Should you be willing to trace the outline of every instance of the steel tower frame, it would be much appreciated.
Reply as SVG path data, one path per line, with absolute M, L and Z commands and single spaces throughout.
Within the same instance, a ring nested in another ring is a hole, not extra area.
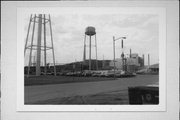
M 54 48 L 53 41 L 52 29 L 51 20 L 50 14 L 49 14 L 47 19 L 45 14 L 40 14 L 37 16 L 35 13 L 33 18 L 33 15 L 31 14 L 29 22 L 27 34 L 26 39 L 24 51 L 24 57 L 25 57 L 27 49 L 30 49 L 29 59 L 28 70 L 28 77 L 30 73 L 30 67 L 32 63 L 31 61 L 32 59 L 32 51 L 35 50 L 37 51 L 36 68 L 36 76 L 39 76 L 41 73 L 40 67 L 41 57 L 41 51 L 44 51 L 44 65 L 45 69 L 44 70 L 46 76 L 47 72 L 47 66 L 46 62 L 47 56 L 47 50 L 52 50 L 53 58 L 54 71 L 54 75 L 56 75 L 55 58 Z M 48 47 L 46 44 L 46 24 L 49 23 L 50 29 L 51 43 L 51 47 Z M 36 23 L 38 24 L 38 28 L 37 41 L 37 45 L 33 44 L 34 38 L 35 27 Z M 33 23 L 32 34 L 31 38 L 31 42 L 29 46 L 27 43 L 28 43 L 29 34 L 31 26 L 31 23 Z M 44 34 L 44 46 L 41 45 L 42 26 L 43 24 L 44 31 L 43 36 Z M 38 18 L 38 22 L 36 19 Z
M 86 41 L 87 37 L 85 36 L 89 36 L 89 70 L 91 70 L 91 53 L 92 41 L 92 37 L 93 35 L 86 35 L 85 33 L 84 40 L 84 48 L 83 59 L 84 63 L 86 59 L 86 46 L 87 48 Z M 95 44 L 96 58 L 96 70 L 98 70 L 98 66 L 97 55 L 97 43 L 96 34 L 93 36 L 95 36 Z

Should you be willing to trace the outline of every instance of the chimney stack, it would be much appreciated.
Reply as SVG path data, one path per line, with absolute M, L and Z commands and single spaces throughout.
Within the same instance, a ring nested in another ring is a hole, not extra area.
M 145 63 L 144 57 L 144 53 L 142 57 L 143 57 L 143 67 Z
M 150 66 L 150 55 L 148 53 L 148 69 Z
M 121 46 L 123 50 L 123 47 L 123 38 L 121 42 L 122 42 L 121 44 L 122 46 Z

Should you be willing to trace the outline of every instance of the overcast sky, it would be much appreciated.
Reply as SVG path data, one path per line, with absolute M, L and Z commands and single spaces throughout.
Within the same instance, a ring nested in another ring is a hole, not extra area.
M 51 17 L 53 33 L 54 44 L 56 63 L 68 63 L 76 61 L 82 61 L 83 57 L 83 48 L 85 28 L 88 26 L 92 26 L 96 28 L 97 45 L 98 55 L 98 59 L 103 59 L 103 54 L 105 59 L 113 60 L 113 35 L 116 38 L 125 36 L 128 38 L 124 40 L 125 53 L 129 55 L 129 49 L 131 48 L 133 53 L 138 53 L 140 56 L 145 55 L 145 64 L 147 64 L 147 55 L 150 54 L 150 64 L 158 63 L 159 58 L 158 57 L 158 39 L 159 34 L 158 29 L 159 24 L 158 23 L 158 15 L 152 14 L 103 14 L 99 15 L 87 14 L 81 14 L 55 15 L 51 14 Z M 116 58 L 120 58 L 121 50 L 120 46 L 122 45 L 120 40 L 116 42 Z M 50 38 L 49 29 L 47 26 L 47 39 L 50 47 Z M 48 51 L 48 61 L 52 61 L 51 51 Z M 27 29 L 28 23 L 29 18 L 27 16 L 26 21 L 25 30 L 27 34 Z M 92 58 L 95 58 L 95 48 L 92 48 Z M 94 44 L 94 37 L 92 37 L 92 44 Z M 87 60 L 88 58 L 88 49 L 87 51 Z

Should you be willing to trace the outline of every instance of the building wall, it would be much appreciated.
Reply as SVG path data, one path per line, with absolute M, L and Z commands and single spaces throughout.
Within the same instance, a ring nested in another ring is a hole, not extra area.
M 126 66 L 127 64 L 127 71 L 132 72 L 134 72 L 138 70 L 138 68 L 144 66 L 144 62 L 143 58 L 139 57 L 138 54 L 134 53 L 135 54 L 131 54 L 131 58 L 129 57 L 125 58 L 127 59 L 126 63 L 127 61 Z M 117 58 L 115 61 L 115 65 L 116 69 L 121 69 L 122 71 L 122 59 L 121 58 Z M 109 65 L 113 67 L 114 65 L 114 64 L 113 60 L 111 60 Z
M 127 65 L 131 65 L 140 66 L 139 62 L 138 57 L 136 58 L 127 58 Z
M 122 69 L 122 59 L 118 58 L 116 59 L 115 60 L 115 65 L 116 69 Z M 109 65 L 112 67 L 114 67 L 114 61 L 112 61 L 114 60 L 110 61 Z

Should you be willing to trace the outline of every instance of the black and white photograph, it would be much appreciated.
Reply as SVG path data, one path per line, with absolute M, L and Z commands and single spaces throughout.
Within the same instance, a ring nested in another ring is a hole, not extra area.
M 129 14 L 128 12 L 117 12 L 107 13 L 99 11 L 98 13 L 93 13 L 90 8 L 83 13 L 77 12 L 65 14 L 58 13 L 54 14 L 43 14 L 39 13 L 31 14 L 27 14 L 24 18 L 24 54 L 24 104 L 27 105 L 159 105 L 159 33 L 159 26 L 160 17 L 158 13 L 146 13 L 138 12 Z
M 22 120 L 26 119 L 31 120 L 41 119 L 46 120 L 52 119 L 57 120 L 85 119 L 104 120 L 118 119 L 127 120 L 135 119 L 140 120 L 150 119 L 157 120 L 178 120 L 179 116 L 179 36 L 179 30 L 177 26 L 179 25 L 178 15 L 179 11 L 178 2 L 163 1 L 76 1 L 38 2 L 22 2 L 2 2 L 1 27 L 2 32 L 0 56 L 0 82 L 1 86 L 0 97 L 0 111 L 2 120 Z

